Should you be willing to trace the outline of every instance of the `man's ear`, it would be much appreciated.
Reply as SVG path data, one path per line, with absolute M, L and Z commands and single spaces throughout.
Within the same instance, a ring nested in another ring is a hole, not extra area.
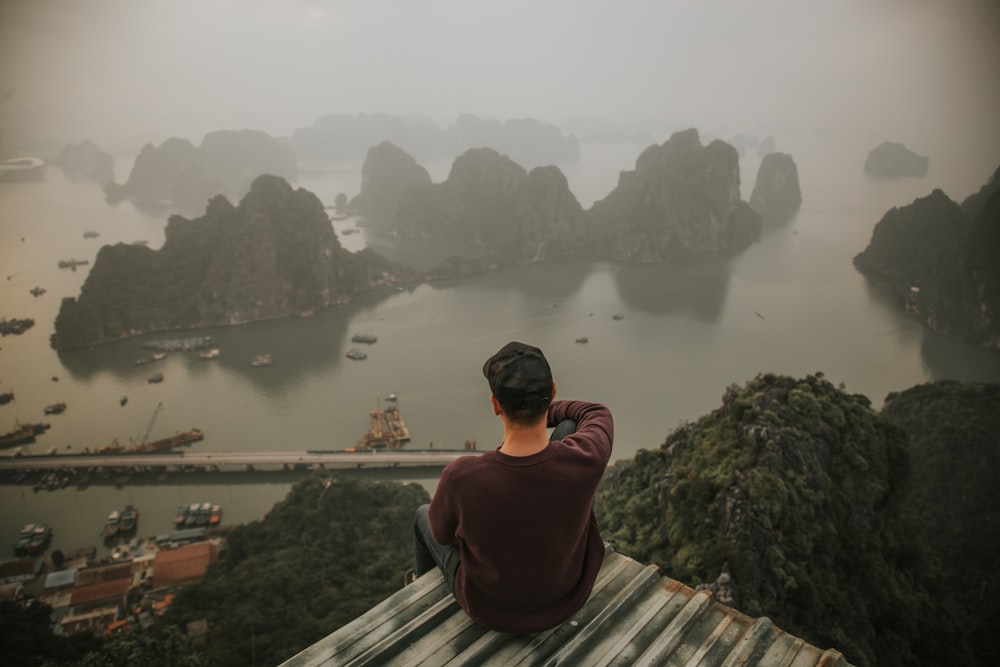
M 493 409 L 495 415 L 499 416 L 502 412 L 502 408 L 499 402 L 494 395 L 491 394 L 490 398 Z

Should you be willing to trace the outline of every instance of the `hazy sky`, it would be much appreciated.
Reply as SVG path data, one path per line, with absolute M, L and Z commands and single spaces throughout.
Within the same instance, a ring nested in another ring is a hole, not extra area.
M 455 0 L 0 0 L 0 88 L 15 91 L 2 110 L 35 109 L 76 141 L 115 129 L 142 131 L 153 128 L 166 135 L 247 126 L 283 135 L 329 112 L 426 114 L 447 125 L 462 111 L 493 118 L 533 117 L 558 124 L 570 116 L 597 115 L 624 122 L 652 119 L 675 121 L 721 132 L 819 131 L 863 125 L 871 133 L 918 144 L 921 134 L 958 132 L 1000 146 L 1000 7 L 998 0 L 504 0 L 500 3 Z

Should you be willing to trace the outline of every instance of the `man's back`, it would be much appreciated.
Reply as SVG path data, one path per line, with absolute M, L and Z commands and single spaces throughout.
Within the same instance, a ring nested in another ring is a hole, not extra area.
M 498 450 L 456 461 L 445 469 L 428 513 L 435 540 L 443 544 L 457 544 L 462 555 L 455 585 L 456 598 L 474 620 L 494 629 L 509 632 L 533 632 L 549 628 L 567 619 L 586 602 L 603 560 L 604 548 L 593 511 L 593 495 L 611 454 L 614 427 L 609 409 L 601 405 L 579 401 L 554 401 L 548 412 L 549 427 L 569 417 L 578 421 L 577 432 L 530 456 L 509 456 Z

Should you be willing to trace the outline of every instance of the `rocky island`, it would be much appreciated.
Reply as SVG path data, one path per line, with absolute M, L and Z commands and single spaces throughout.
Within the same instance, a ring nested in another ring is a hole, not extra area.
M 927 175 L 930 158 L 914 153 L 902 144 L 893 142 L 884 142 L 869 152 L 864 167 L 864 172 L 872 176 L 890 178 L 909 176 L 921 177 Z
M 1000 168 L 986 185 L 959 205 L 939 189 L 907 206 L 890 209 L 875 227 L 869 245 L 853 259 L 855 266 L 870 279 L 888 289 L 906 310 L 935 332 L 969 341 L 986 348 L 1000 350 L 1000 200 Z
M 750 200 L 750 206 L 766 217 L 766 214 L 772 211 L 797 211 L 802 203 L 797 167 L 792 156 L 785 153 L 772 152 L 765 155 L 760 164 Z
M 85 141 L 81 143 L 66 145 L 59 154 L 58 164 L 65 174 L 71 178 L 94 181 L 103 187 L 114 181 L 114 161 L 111 155 L 101 149 L 91 141 Z
M 608 196 L 594 204 L 588 214 L 599 244 L 614 259 L 629 262 L 646 263 L 687 261 L 701 255 L 744 248 L 759 238 L 761 231 L 761 218 L 740 196 L 740 175 L 737 149 L 718 139 L 705 146 L 701 144 L 697 130 L 693 128 L 673 134 L 663 145 L 650 146 L 638 156 L 635 170 L 620 172 L 618 185 Z
M 127 199 L 146 204 L 174 204 L 182 207 L 201 206 L 213 196 L 220 193 L 237 200 L 247 192 L 253 179 L 262 174 L 271 174 L 290 180 L 297 178 L 297 164 L 295 155 L 288 146 L 274 139 L 264 132 L 252 130 L 230 131 L 225 130 L 208 133 L 198 148 L 186 139 L 170 138 L 157 148 L 147 143 L 138 156 L 125 184 L 109 183 L 105 188 L 105 197 L 110 204 Z
M 169 217 L 162 249 L 124 244 L 102 247 L 78 297 L 63 299 L 50 343 L 57 350 L 86 347 L 152 332 L 238 324 L 295 315 L 309 315 L 315 310 L 346 302 L 351 296 L 380 285 L 395 284 L 414 279 L 414 271 L 389 262 L 368 249 L 354 254 L 342 248 L 319 199 L 307 190 L 294 190 L 283 178 L 260 175 L 237 207 L 221 195 L 213 196 L 201 218 L 189 219 L 176 215 Z
M 431 272 L 431 277 L 448 277 L 499 266 L 510 266 L 571 256 L 601 257 L 639 263 L 686 261 L 702 255 L 741 249 L 760 237 L 762 218 L 741 199 L 738 154 L 733 147 L 719 140 L 703 147 L 695 129 L 677 133 L 662 145 L 649 146 L 639 157 L 634 171 L 622 172 L 616 189 L 585 211 L 569 189 L 565 175 L 555 165 L 526 170 L 507 156 L 488 148 L 471 149 L 456 158 L 446 182 L 429 184 L 425 171 L 404 151 L 383 143 L 371 150 L 365 164 L 361 193 L 351 202 L 354 211 L 369 217 L 366 224 L 397 237 L 446 237 L 465 240 L 484 249 L 482 258 L 455 258 Z

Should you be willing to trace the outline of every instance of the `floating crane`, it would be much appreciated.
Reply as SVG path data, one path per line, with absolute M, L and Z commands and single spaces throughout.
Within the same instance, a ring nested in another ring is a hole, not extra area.
M 163 407 L 162 402 L 159 402 L 154 410 L 148 426 L 142 439 L 139 446 L 144 446 L 146 443 L 159 413 Z

